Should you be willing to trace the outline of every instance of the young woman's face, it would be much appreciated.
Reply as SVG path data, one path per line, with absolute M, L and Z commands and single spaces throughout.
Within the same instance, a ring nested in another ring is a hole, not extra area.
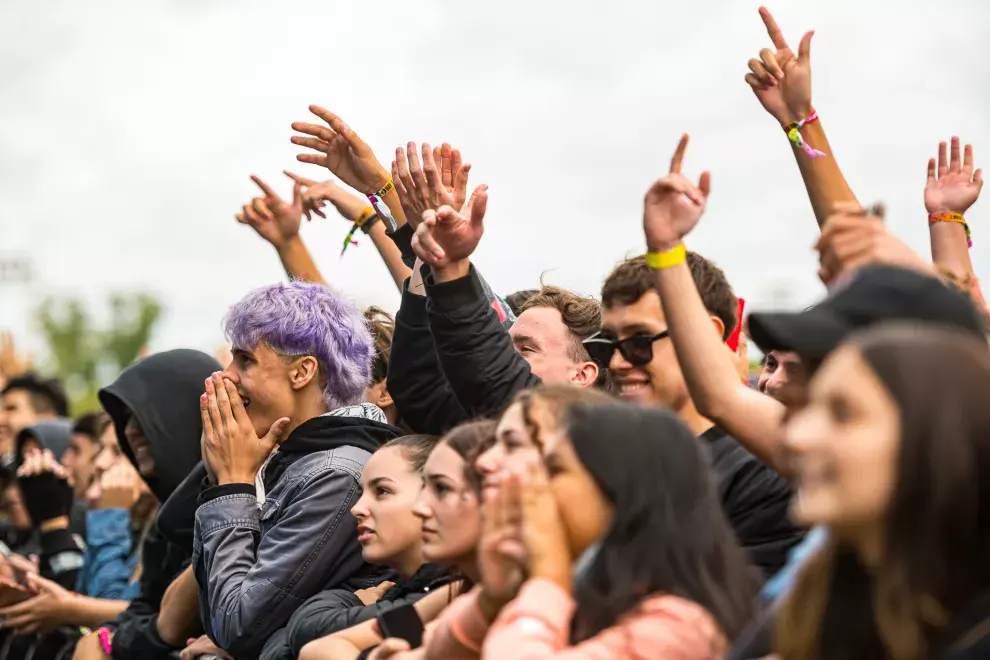
M 881 382 L 853 347 L 846 346 L 839 349 L 829 357 L 811 382 L 809 404 L 787 422 L 785 446 L 796 476 L 797 489 L 791 513 L 800 524 L 827 524 L 840 532 L 847 530 L 854 531 L 877 522 L 883 518 L 895 485 L 901 433 L 899 413 L 895 403 Z
M 358 540 L 361 545 L 364 559 L 372 564 L 384 564 L 400 569 L 405 568 L 405 559 L 411 555 L 419 556 L 421 541 L 421 522 L 413 513 L 413 505 L 421 489 L 423 477 L 415 471 L 401 448 L 390 447 L 378 451 L 369 459 L 362 472 L 361 481 L 362 495 L 351 510 L 358 522 Z
M 450 563 L 473 562 L 481 530 L 480 509 L 477 495 L 466 481 L 464 475 L 465 463 L 459 454 L 445 443 L 441 443 L 431 453 L 423 471 L 423 485 L 414 507 L 414 512 L 421 520 L 422 556 L 425 561 Z
M 498 424 L 496 445 L 478 459 L 476 466 L 486 477 L 486 487 L 494 487 L 495 479 L 489 479 L 490 473 L 494 478 L 502 471 L 511 469 L 535 451 L 542 455 L 550 480 L 551 488 L 568 535 L 568 542 L 573 558 L 577 557 L 590 545 L 604 536 L 612 520 L 612 507 L 576 454 L 570 442 L 559 428 L 547 402 L 536 397 L 529 405 L 529 415 L 536 438 L 526 423 L 522 403 L 514 403 L 505 413 Z

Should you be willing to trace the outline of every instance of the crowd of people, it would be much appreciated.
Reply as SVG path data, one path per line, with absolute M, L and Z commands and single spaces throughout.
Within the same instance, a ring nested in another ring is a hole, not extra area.
M 811 100 L 811 31 L 792 50 L 766 8 L 759 9 L 771 43 L 749 62 L 745 79 L 795 155 L 821 234 L 815 250 L 826 297 L 805 311 L 744 312 L 727 274 L 708 258 L 685 248 L 713 190 L 709 173 L 686 177 L 687 134 L 676 144 L 668 171 L 645 192 L 642 224 L 648 252 L 615 265 L 595 299 L 550 285 L 501 296 L 473 258 L 484 233 L 488 188 L 469 189 L 470 166 L 455 147 L 412 143 L 397 148 L 389 168 L 338 115 L 314 105 L 310 121 L 292 123 L 299 161 L 329 169 L 329 181 L 285 172 L 294 185 L 289 199 L 255 176 L 260 193 L 235 215 L 275 249 L 289 280 L 245 293 L 222 319 L 231 357 L 226 365 L 199 351 L 178 348 L 141 358 L 98 393 L 102 409 L 71 419 L 62 386 L 33 372 L 11 344 L 1 345 L 0 659 L 219 658 L 280 660 L 487 659 L 971 659 L 990 653 L 990 409 L 989 315 L 970 259 L 967 214 L 983 187 L 971 148 L 953 137 L 929 163 L 923 197 L 931 239 L 931 259 L 915 253 L 884 226 L 882 205 L 862 206 L 845 180 Z M 331 207 L 352 225 L 344 249 L 360 231 L 373 242 L 402 296 L 397 312 L 358 308 L 335 283 L 325 282 L 299 232 L 303 216 L 325 216 Z M 766 354 L 758 378 L 751 380 L 746 348 L 750 340 Z

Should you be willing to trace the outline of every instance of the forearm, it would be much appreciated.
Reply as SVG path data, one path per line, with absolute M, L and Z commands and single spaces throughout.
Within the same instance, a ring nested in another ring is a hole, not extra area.
M 410 277 L 412 272 L 403 262 L 400 250 L 387 235 L 384 222 L 379 220 L 370 228 L 369 235 L 386 266 L 397 288 L 401 291 L 405 280 Z
M 942 269 L 948 270 L 959 276 L 969 275 L 974 273 L 964 226 L 956 222 L 936 222 L 929 224 L 929 231 L 932 259 L 936 266 Z
M 739 440 L 747 449 L 772 466 L 776 466 L 778 429 L 783 413 L 783 407 L 771 398 L 760 394 L 740 383 L 735 365 L 699 295 L 687 262 L 655 271 L 655 277 L 676 355 L 692 400 L 700 413 L 718 424 Z
M 157 624 L 159 634 L 166 643 L 173 646 L 181 646 L 187 638 L 198 636 L 201 625 L 198 614 L 198 585 L 191 566 L 178 576 L 165 592 L 158 617 Z
M 831 150 L 829 142 L 822 126 L 821 120 L 806 125 L 801 130 L 803 138 L 807 144 L 824 153 L 822 157 L 810 158 L 802 149 L 791 143 L 791 147 L 801 173 L 819 227 L 823 226 L 836 204 L 843 202 L 857 202 L 856 197 L 845 179 Z
M 299 655 L 299 660 L 324 660 L 328 659 L 339 660 L 355 660 L 364 649 L 358 647 L 350 641 L 332 636 L 316 640 L 305 645 Z
M 302 238 L 297 235 L 285 244 L 277 248 L 278 254 L 286 273 L 291 279 L 320 284 L 326 284 Z
M 77 595 L 68 602 L 66 610 L 66 624 L 93 628 L 107 621 L 114 619 L 127 609 L 129 605 L 129 601 L 90 598 L 86 596 Z

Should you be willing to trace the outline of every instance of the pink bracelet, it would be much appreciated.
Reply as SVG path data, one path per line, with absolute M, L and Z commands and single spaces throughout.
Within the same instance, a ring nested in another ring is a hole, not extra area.
M 108 656 L 112 656 L 112 650 L 113 632 L 109 629 L 105 627 L 100 627 L 97 632 L 101 647 L 104 653 Z

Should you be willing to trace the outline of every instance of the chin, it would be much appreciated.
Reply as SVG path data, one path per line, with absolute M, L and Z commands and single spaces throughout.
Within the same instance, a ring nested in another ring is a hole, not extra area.
M 803 494 L 799 489 L 792 500 L 790 511 L 790 516 L 794 522 L 801 526 L 827 525 L 835 521 L 835 508 L 821 496 Z

